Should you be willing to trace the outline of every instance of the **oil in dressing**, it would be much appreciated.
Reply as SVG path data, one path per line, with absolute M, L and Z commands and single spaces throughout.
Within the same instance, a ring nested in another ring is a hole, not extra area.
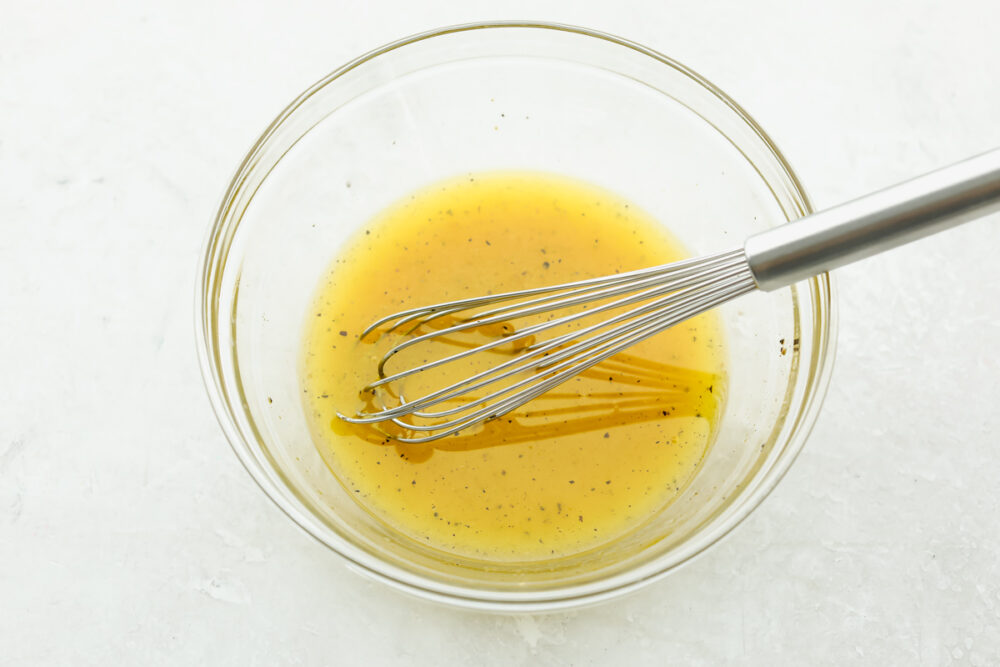
M 374 427 L 346 425 L 335 413 L 360 408 L 359 390 L 374 378 L 375 351 L 358 336 L 369 323 L 389 313 L 437 302 L 558 283 L 643 268 L 685 258 L 687 254 L 665 228 L 636 207 L 604 190 L 570 179 L 541 173 L 503 172 L 470 175 L 424 189 L 378 216 L 350 240 L 320 285 L 307 318 L 302 366 L 303 394 L 316 446 L 334 475 L 371 514 L 398 531 L 427 546 L 460 557 L 501 562 L 535 561 L 572 555 L 620 538 L 665 507 L 691 480 L 712 441 L 725 392 L 724 357 L 719 318 L 710 312 L 659 334 L 588 370 L 584 375 L 470 434 L 462 433 L 422 445 L 399 444 Z

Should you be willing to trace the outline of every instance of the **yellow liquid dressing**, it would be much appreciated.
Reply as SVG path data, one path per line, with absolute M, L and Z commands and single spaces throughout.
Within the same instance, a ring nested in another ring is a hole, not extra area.
M 321 283 L 307 320 L 302 369 L 304 399 L 316 445 L 332 472 L 359 503 L 378 519 L 424 545 L 459 557 L 500 562 L 534 561 L 573 555 L 623 537 L 667 505 L 691 480 L 712 441 L 725 392 L 724 357 L 719 318 L 710 312 L 645 340 L 502 418 L 422 446 L 397 443 L 374 426 L 351 426 L 335 416 L 338 410 L 351 415 L 363 406 L 359 390 L 376 378 L 375 364 L 386 348 L 358 339 L 365 326 L 392 312 L 454 299 L 572 281 L 678 261 L 688 256 L 663 226 L 615 195 L 576 181 L 541 173 L 503 172 L 471 175 L 422 190 L 380 215 L 349 241 Z M 458 364 L 444 379 L 456 381 L 470 370 Z

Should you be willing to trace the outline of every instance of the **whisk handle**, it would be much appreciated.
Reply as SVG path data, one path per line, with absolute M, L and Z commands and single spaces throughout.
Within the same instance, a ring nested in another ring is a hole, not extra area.
M 759 289 L 770 291 L 969 221 L 1000 209 L 1000 148 L 809 216 L 797 221 L 748 237 L 744 250 Z

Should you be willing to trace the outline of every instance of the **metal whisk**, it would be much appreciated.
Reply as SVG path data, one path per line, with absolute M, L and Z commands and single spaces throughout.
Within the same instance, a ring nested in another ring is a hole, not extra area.
M 509 412 L 627 348 L 681 322 L 755 290 L 772 291 L 823 272 L 1000 210 L 1000 151 L 996 150 L 748 238 L 742 248 L 656 267 L 569 283 L 452 301 L 395 313 L 373 323 L 361 336 L 400 336 L 378 365 L 378 379 L 363 390 L 368 407 L 353 416 L 339 415 L 344 421 L 357 424 L 386 423 L 397 440 L 412 443 L 428 442 L 462 431 Z M 462 380 L 425 390 L 417 397 L 404 395 L 404 385 L 447 365 L 467 363 L 469 372 Z M 460 350 L 432 360 L 421 358 L 421 347 L 444 342 Z M 416 358 L 414 365 L 390 372 L 388 363 L 409 353 Z M 476 342 L 485 334 L 488 342 Z

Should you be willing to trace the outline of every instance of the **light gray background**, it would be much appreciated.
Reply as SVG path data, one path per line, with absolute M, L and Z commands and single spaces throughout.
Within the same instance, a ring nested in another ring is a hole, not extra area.
M 1000 4 L 986 0 L 805 3 L 441 2 L 175 2 L 160 7 L 102 1 L 3 4 L 0 31 L 0 665 L 108 664 L 301 664 L 555 665 L 625 664 L 1000 664 L 1000 485 L 1000 352 L 1000 218 L 992 218 L 841 271 L 839 356 L 827 404 L 808 446 L 778 490 L 726 541 L 673 576 L 625 599 L 566 615 L 503 617 L 462 613 L 412 600 L 361 578 L 296 528 L 263 496 L 230 453 L 204 395 L 194 353 L 192 302 L 196 255 L 221 193 L 245 149 L 291 97 L 346 59 L 395 38 L 439 25 L 488 18 L 537 18 L 587 25 L 631 38 L 679 59 L 728 91 L 773 135 L 821 207 L 1000 144 Z

